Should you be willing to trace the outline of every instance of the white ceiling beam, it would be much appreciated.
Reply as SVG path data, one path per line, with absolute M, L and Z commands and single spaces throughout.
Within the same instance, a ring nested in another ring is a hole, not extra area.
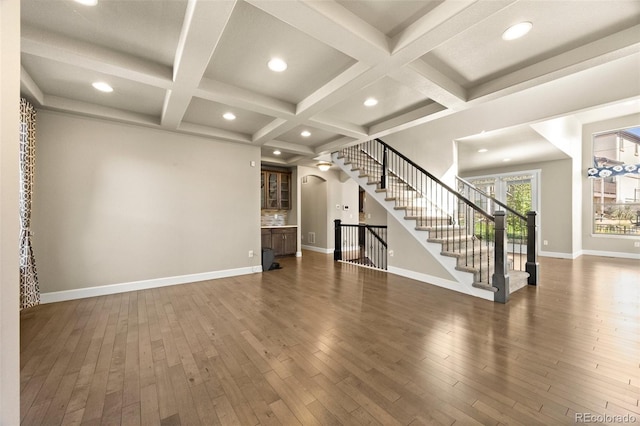
M 277 118 L 265 126 L 261 129 L 254 133 L 253 138 L 253 142 L 257 144 L 262 145 L 294 128 L 298 125 L 298 120 L 288 120 Z
M 372 65 L 389 56 L 388 40 L 385 35 L 339 4 L 333 1 L 314 1 L 310 2 L 294 1 L 279 1 L 247 0 L 247 2 L 325 44 L 361 62 Z
M 37 106 L 43 105 L 44 101 L 44 94 L 25 69 L 21 66 L 20 85 L 20 92 L 26 96 L 33 103 Z
M 455 82 L 419 58 L 418 60 L 390 72 L 388 76 L 393 79 L 419 92 L 446 107 L 452 109 L 458 109 L 462 107 L 467 99 L 466 89 Z
M 147 115 L 89 103 L 56 96 L 45 95 L 42 108 L 50 110 L 72 113 L 83 116 L 99 118 L 132 124 L 141 125 L 149 127 L 157 127 L 159 123 L 157 117 Z
M 252 143 L 251 139 L 251 135 L 227 130 L 209 127 L 192 123 L 182 122 L 178 127 L 178 131 L 191 134 L 213 138 L 220 140 L 243 143 L 248 144 Z
M 223 1 L 189 0 L 175 58 L 173 73 L 173 87 L 167 91 L 161 121 L 163 127 L 176 129 L 181 121 L 201 80 L 230 17 L 236 3 L 235 1 Z
M 494 0 L 488 1 L 466 0 L 447 0 L 395 37 L 393 41 L 392 59 L 394 67 L 403 66 L 421 57 L 442 44 L 466 31 L 500 11 L 516 3 L 519 0 Z
M 601 65 L 623 57 L 635 54 L 640 51 L 640 25 L 636 25 L 627 29 L 590 43 L 581 46 L 548 59 L 534 63 L 534 64 L 509 74 L 480 85 L 469 90 L 469 100 L 476 104 L 479 99 L 485 101 L 529 88 Z
M 374 138 L 367 138 L 360 140 L 354 140 L 350 138 L 341 138 L 316 147 L 315 152 L 318 155 L 329 154 L 337 150 L 360 143 Z
M 307 146 L 278 140 L 272 140 L 267 143 L 263 145 L 263 147 L 272 148 L 280 150 L 285 152 L 307 156 L 312 155 L 315 153 L 313 149 Z
M 279 118 L 288 119 L 292 119 L 295 115 L 296 105 L 260 94 L 252 91 L 209 79 L 203 78 L 199 86 L 194 93 L 194 96 L 207 100 Z
M 367 129 L 363 126 L 329 117 L 325 114 L 320 113 L 308 120 L 309 125 L 327 131 L 355 138 L 359 138 L 366 137 L 368 133 Z
M 422 107 L 415 109 L 396 117 L 387 120 L 370 127 L 369 132 L 371 139 L 384 136 L 407 129 L 414 126 L 418 123 L 422 124 L 424 117 L 441 117 L 445 115 L 453 113 L 453 111 L 444 107 L 436 102 Z
M 172 85 L 170 68 L 129 55 L 103 48 L 90 43 L 76 40 L 53 33 L 32 28 L 24 25 L 21 31 L 21 51 L 27 54 L 40 57 L 129 80 L 165 89 L 169 89 Z

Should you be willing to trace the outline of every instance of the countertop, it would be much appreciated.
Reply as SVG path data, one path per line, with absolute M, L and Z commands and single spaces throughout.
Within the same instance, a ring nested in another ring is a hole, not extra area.
M 271 228 L 295 228 L 299 225 L 269 225 L 265 226 L 261 226 L 262 229 Z

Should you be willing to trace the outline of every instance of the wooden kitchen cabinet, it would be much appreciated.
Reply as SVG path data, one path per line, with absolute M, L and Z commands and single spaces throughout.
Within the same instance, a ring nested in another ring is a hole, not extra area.
M 295 255 L 297 251 L 297 227 L 288 227 L 284 228 L 262 228 L 262 248 L 270 248 L 274 251 L 274 256 L 280 256 Z
M 263 170 L 261 174 L 261 208 L 263 209 L 286 210 L 291 209 L 291 173 L 286 172 Z

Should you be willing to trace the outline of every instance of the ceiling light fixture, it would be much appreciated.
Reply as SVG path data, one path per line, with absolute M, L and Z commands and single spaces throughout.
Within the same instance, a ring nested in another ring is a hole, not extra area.
M 528 21 L 524 21 L 526 22 L 521 22 L 510 27 L 505 30 L 502 35 L 502 39 L 508 41 L 514 40 L 522 37 L 528 33 L 532 28 L 532 23 Z
M 506 162 L 512 161 L 511 160 L 511 158 L 506 158 L 501 161 Z
M 329 170 L 331 166 L 331 163 L 325 162 L 319 162 L 317 166 L 320 170 L 324 172 Z
M 305 130 L 301 132 L 301 136 L 307 138 L 305 137 L 309 137 L 311 134 L 312 133 L 307 130 Z
M 230 121 L 233 120 L 237 119 L 236 118 L 235 114 L 234 114 L 230 112 L 227 112 L 223 114 L 223 118 Z
M 283 60 L 279 58 L 272 58 L 268 63 L 268 68 L 275 72 L 282 72 L 286 70 L 287 68 L 287 63 Z
M 274 150 L 273 153 L 275 155 L 281 155 L 281 151 L 277 150 Z
M 74 1 L 78 3 L 87 6 L 96 6 L 98 2 L 98 0 L 76 0 Z
M 107 93 L 113 92 L 113 88 L 107 83 L 103 82 L 95 82 L 91 85 L 97 90 Z
M 482 148 L 477 151 L 479 153 L 483 153 L 488 152 L 488 149 L 484 148 Z
M 372 107 L 378 104 L 378 100 L 374 98 L 368 98 L 364 101 L 364 105 L 368 107 Z

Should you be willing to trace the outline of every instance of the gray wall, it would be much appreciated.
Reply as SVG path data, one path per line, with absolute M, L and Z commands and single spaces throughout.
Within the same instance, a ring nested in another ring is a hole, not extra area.
M 18 190 L 19 186 L 18 163 L 18 154 L 19 136 L 18 131 L 19 115 L 20 61 L 20 2 L 16 0 L 1 0 L 0 5 L 0 349 L 0 425 L 19 425 L 20 419 L 19 396 L 20 392 L 19 333 L 19 316 L 18 237 L 19 233 L 18 210 Z
M 559 254 L 563 257 L 571 257 L 575 251 L 579 251 L 579 248 L 573 247 L 571 227 L 572 221 L 572 159 L 566 159 L 553 161 L 484 169 L 461 174 L 463 178 L 529 170 L 541 170 L 539 194 L 540 192 L 540 203 L 538 223 L 540 227 L 538 235 L 539 241 L 548 240 L 548 246 L 539 246 L 541 255 L 554 255 Z
M 318 177 L 326 181 L 326 224 L 324 228 L 326 233 L 326 245 L 322 246 L 318 243 L 318 233 L 316 233 L 316 247 L 326 250 L 334 250 L 334 219 L 341 219 L 343 223 L 358 224 L 358 184 L 342 172 L 334 168 L 330 169 L 329 171 L 323 172 L 314 167 L 299 166 L 298 169 L 298 181 L 303 189 L 306 184 L 300 184 L 303 177 L 307 176 L 309 181 L 312 176 Z M 309 228 L 305 228 L 305 212 L 303 209 L 301 221 L 303 222 L 302 228 L 306 230 L 303 235 L 302 245 L 308 245 L 306 232 L 313 230 Z M 306 203 L 304 193 L 302 188 L 301 195 L 301 203 Z M 349 210 L 344 210 L 344 206 L 348 206 Z M 319 225 L 318 229 L 323 229 Z
M 584 201 L 582 238 L 583 244 L 583 250 L 589 253 L 596 254 L 600 253 L 604 254 L 611 253 L 629 254 L 637 256 L 640 255 L 640 247 L 634 247 L 634 242 L 640 241 L 640 237 L 636 236 L 614 236 L 610 237 L 603 235 L 593 235 L 593 208 L 591 204 L 592 196 L 592 181 L 586 177 L 586 170 L 593 165 L 592 136 L 595 133 L 640 125 L 640 113 L 609 120 L 588 124 L 583 127 L 583 151 L 582 160 L 583 168 L 582 191 L 582 197 Z
M 388 250 L 393 251 L 393 256 L 388 256 L 388 266 L 395 267 L 452 281 L 457 280 L 414 238 L 393 216 L 389 216 L 387 221 L 388 225 Z
M 365 223 L 372 225 L 387 225 L 387 212 L 385 208 L 372 197 L 365 193 L 364 197 L 364 205 Z
M 306 183 L 301 184 L 301 233 L 302 241 L 305 246 L 310 246 L 327 249 L 327 235 L 329 231 L 327 228 L 327 183 L 324 179 L 311 175 L 306 177 Z M 309 241 L 309 232 L 315 233 L 315 243 Z
M 34 246 L 42 293 L 241 268 L 260 264 L 260 257 L 248 258 L 248 251 L 260 252 L 259 148 L 219 142 L 158 130 L 45 111 L 38 113 L 38 144 L 33 216 Z M 250 161 L 256 161 L 256 167 L 250 167 Z

